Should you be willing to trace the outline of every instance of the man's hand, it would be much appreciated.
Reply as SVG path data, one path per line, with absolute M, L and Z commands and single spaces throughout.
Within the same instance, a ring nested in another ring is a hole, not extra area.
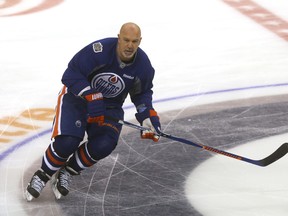
M 87 103 L 87 122 L 90 123 L 98 123 L 100 126 L 103 125 L 104 121 L 104 119 L 105 105 L 103 100 L 103 96 L 101 92 L 97 92 L 95 89 L 92 89 L 85 91 L 82 96 L 86 99 Z
M 151 139 L 155 142 L 158 142 L 160 138 L 161 137 L 157 134 L 160 132 L 161 126 L 159 119 L 159 117 L 154 109 L 146 109 L 146 110 L 140 113 L 137 113 L 135 114 L 136 118 L 141 125 L 150 129 L 150 130 L 141 131 L 141 138 L 146 139 Z

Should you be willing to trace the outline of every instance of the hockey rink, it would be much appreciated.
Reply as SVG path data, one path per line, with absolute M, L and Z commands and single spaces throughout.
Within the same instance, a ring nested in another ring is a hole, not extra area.
M 60 80 L 68 62 L 77 51 L 92 41 L 106 37 L 116 37 L 122 24 L 129 21 L 135 22 L 141 27 L 143 40 L 140 46 L 148 55 L 156 71 L 154 82 L 154 106 L 159 114 L 164 132 L 189 140 L 252 159 L 258 160 L 266 157 L 288 140 L 288 0 L 179 0 L 151 1 L 113 0 L 107 1 L 81 0 L 0 0 L 0 141 L 0 216 L 89 216 L 230 216 L 288 216 L 288 154 L 265 168 L 161 137 L 158 143 L 140 139 L 139 131 L 124 127 L 117 147 L 111 155 L 73 179 L 69 195 L 59 200 L 54 199 L 49 183 L 38 198 L 28 203 L 24 198 L 24 191 L 33 173 L 40 167 L 42 156 L 50 141 L 50 133 L 58 91 L 62 85 Z M 128 97 L 125 106 L 125 120 L 135 123 L 135 110 Z

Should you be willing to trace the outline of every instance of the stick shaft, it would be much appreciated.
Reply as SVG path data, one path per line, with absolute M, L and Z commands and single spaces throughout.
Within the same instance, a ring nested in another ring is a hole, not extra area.
M 158 135 L 178 142 L 194 146 L 195 147 L 201 148 L 208 151 L 223 155 L 232 158 L 246 162 L 252 164 L 263 167 L 267 166 L 273 163 L 281 158 L 288 153 L 288 143 L 285 143 L 281 145 L 278 149 L 271 154 L 265 158 L 260 160 L 255 160 L 235 154 L 231 153 L 221 150 L 205 145 L 193 142 L 185 139 L 161 132 Z M 114 119 L 116 118 L 106 116 L 106 118 L 113 121 L 128 127 L 133 128 L 139 130 L 149 130 L 149 128 L 146 128 L 142 126 L 134 124 L 133 123 L 122 120 Z

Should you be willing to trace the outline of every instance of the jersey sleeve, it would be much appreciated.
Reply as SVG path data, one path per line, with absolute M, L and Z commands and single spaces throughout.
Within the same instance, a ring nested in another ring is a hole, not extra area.
M 153 89 L 152 91 L 153 86 L 153 82 L 155 71 L 150 62 L 147 56 L 145 55 L 141 65 L 140 67 L 142 70 L 135 79 L 133 87 L 129 92 L 131 99 L 137 110 L 137 112 L 141 112 L 148 108 L 148 109 L 152 109 L 153 107 L 152 101 Z
M 70 61 L 67 68 L 64 73 L 62 77 L 62 83 L 66 86 L 67 86 L 69 91 L 76 95 L 81 95 L 81 94 L 85 89 L 89 89 L 90 88 L 90 84 L 87 78 L 88 74 L 87 72 L 90 70 L 88 64 L 85 67 L 85 62 L 89 62 L 87 60 L 92 57 L 91 56 L 89 44 L 88 46 L 79 51 Z
M 151 81 L 148 81 L 152 85 L 148 85 L 147 81 L 148 80 L 141 80 L 141 79 L 137 77 L 135 80 L 134 86 L 133 87 L 130 91 L 130 94 L 131 100 L 134 104 L 137 110 L 137 112 L 141 112 L 145 110 L 147 108 L 153 108 L 152 103 L 152 94 L 153 96 L 152 86 L 153 86 Z
M 101 65 L 105 65 L 110 59 L 111 54 L 111 50 L 113 50 L 114 45 L 118 39 L 113 38 L 105 39 L 93 42 L 88 45 L 75 54 L 68 64 L 68 66 L 64 73 L 62 77 L 62 82 L 67 88 L 68 86 L 68 91 L 72 92 L 73 94 L 81 96 L 83 92 L 90 89 L 91 87 L 89 76 L 93 71 L 93 70 Z M 103 48 L 105 45 L 105 49 Z

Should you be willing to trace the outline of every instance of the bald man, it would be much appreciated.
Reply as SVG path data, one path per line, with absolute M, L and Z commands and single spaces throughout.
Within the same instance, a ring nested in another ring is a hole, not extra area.
M 135 115 L 140 124 L 151 130 L 141 131 L 141 137 L 144 139 L 150 139 L 156 142 L 159 140 L 160 122 L 157 113 L 154 109 L 152 103 L 154 69 L 147 55 L 139 46 L 142 40 L 140 27 L 137 24 L 129 22 L 122 25 L 117 38 L 106 38 L 92 42 L 76 53 L 70 61 L 62 77 L 63 86 L 58 96 L 55 118 L 54 118 L 51 137 L 51 142 L 43 156 L 41 167 L 35 172 L 28 184 L 25 194 L 28 201 L 38 197 L 48 181 L 51 180 L 52 189 L 57 200 L 69 193 L 69 186 L 72 176 L 81 174 L 80 172 L 92 166 L 102 159 L 110 155 L 117 145 L 122 126 L 104 117 L 109 116 L 118 119 L 124 119 L 123 104 L 128 95 L 135 106 L 137 111 Z M 88 138 L 83 139 L 86 133 Z
M 121 27 L 120 32 L 118 35 L 117 54 L 119 57 L 121 61 L 126 62 L 132 61 L 137 50 L 140 44 L 142 38 L 141 37 L 141 31 L 138 25 L 137 25 L 133 23 L 126 23 Z

